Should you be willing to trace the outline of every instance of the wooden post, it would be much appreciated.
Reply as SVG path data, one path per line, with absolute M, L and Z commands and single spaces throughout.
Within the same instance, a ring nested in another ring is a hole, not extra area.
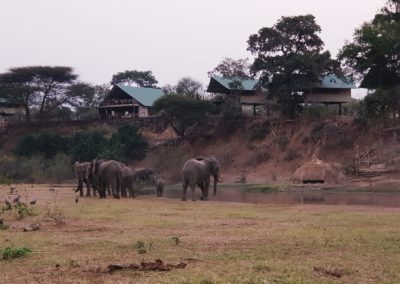
M 337 104 L 339 105 L 339 114 L 341 117 L 342 113 L 342 104 L 341 103 Z
M 253 108 L 253 116 L 256 116 L 256 106 L 254 103 Z

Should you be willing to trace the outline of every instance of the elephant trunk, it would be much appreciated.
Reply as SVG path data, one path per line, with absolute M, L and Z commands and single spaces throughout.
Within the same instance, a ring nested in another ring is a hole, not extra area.
M 217 187 L 218 177 L 216 176 L 214 176 L 214 191 L 213 195 L 215 196 L 216 195 Z

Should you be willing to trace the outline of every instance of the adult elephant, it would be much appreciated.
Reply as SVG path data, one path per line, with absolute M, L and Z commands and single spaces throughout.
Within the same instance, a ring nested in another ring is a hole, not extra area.
M 136 180 L 135 172 L 132 168 L 124 166 L 121 170 L 121 192 L 122 196 L 126 196 L 125 197 L 129 194 L 129 197 L 134 198 L 135 198 L 134 190 L 134 186 L 133 186 Z M 127 193 L 127 188 L 128 190 L 128 194 Z
M 103 160 L 97 160 L 93 160 L 91 165 L 93 177 L 94 177 L 97 183 L 97 187 L 99 192 L 100 198 L 106 198 L 106 189 L 111 189 L 114 198 L 120 198 L 121 176 L 121 169 L 123 165 L 122 163 L 112 160 L 107 161 Z
M 75 162 L 73 166 L 73 169 L 75 177 L 77 178 L 78 186 L 75 192 L 79 191 L 79 195 L 82 197 L 84 195 L 83 190 L 83 183 L 85 183 L 87 189 L 86 194 L 87 198 L 91 196 L 90 187 L 91 184 L 90 179 L 91 176 L 90 171 L 91 164 L 90 162 L 86 162 L 78 163 L 80 162 Z M 94 190 L 94 195 L 96 195 L 95 191 Z
M 216 195 L 217 185 L 220 175 L 220 166 L 217 160 L 213 157 L 200 157 L 198 158 L 193 158 L 186 161 L 182 169 L 182 181 L 183 187 L 182 200 L 186 202 L 186 194 L 187 186 L 190 186 L 191 190 L 191 197 L 194 202 L 195 200 L 195 186 L 198 185 L 202 192 L 201 200 L 208 200 L 208 194 L 210 182 L 210 176 L 212 175 L 214 179 L 214 196 Z

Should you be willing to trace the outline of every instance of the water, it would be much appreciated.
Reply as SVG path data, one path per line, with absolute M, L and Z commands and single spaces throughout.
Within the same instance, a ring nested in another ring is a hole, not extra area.
M 353 192 L 335 192 L 327 190 L 297 191 L 264 193 L 262 192 L 247 191 L 236 186 L 230 188 L 224 185 L 224 188 L 218 189 L 216 196 L 212 196 L 211 191 L 209 197 L 210 201 L 218 201 L 263 204 L 306 204 L 329 205 L 361 205 L 387 207 L 400 207 L 400 193 L 387 193 Z M 164 191 L 164 197 L 176 199 L 180 199 L 182 192 L 177 185 L 172 188 L 166 188 Z M 139 194 L 150 195 L 155 195 L 155 189 L 151 188 L 147 188 L 140 191 Z M 196 199 L 200 200 L 200 189 L 196 188 Z M 191 200 L 191 193 L 189 188 L 187 191 L 187 199 Z

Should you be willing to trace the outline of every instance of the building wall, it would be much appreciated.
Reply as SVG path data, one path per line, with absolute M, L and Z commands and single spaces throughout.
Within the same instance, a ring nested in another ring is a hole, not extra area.
M 148 108 L 143 106 L 139 106 L 139 117 L 148 117 L 149 115 Z
M 241 98 L 241 103 L 244 104 L 264 104 L 266 101 L 266 97 L 263 95 L 245 96 L 242 95 Z
M 24 114 L 24 107 L 22 106 L 18 107 L 14 107 L 4 106 L 0 105 L 0 114 L 3 113 L 10 115 L 20 114 Z
M 351 90 L 349 89 L 344 89 L 342 90 L 338 90 L 334 93 L 330 92 L 325 92 L 322 90 L 317 91 L 319 92 L 304 94 L 304 101 L 307 103 L 349 103 L 351 100 Z

